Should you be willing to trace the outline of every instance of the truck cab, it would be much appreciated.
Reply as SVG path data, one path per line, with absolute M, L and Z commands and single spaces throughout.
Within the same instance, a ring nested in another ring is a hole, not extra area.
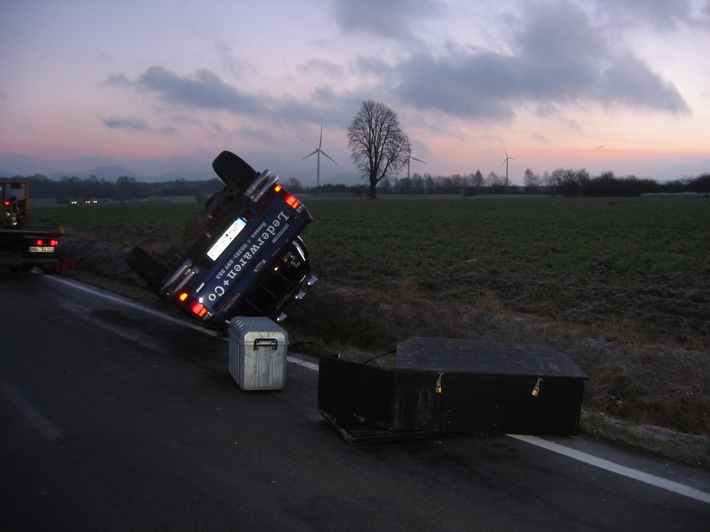
M 35 266 L 39 266 L 51 271 L 62 271 L 71 268 L 71 262 L 60 259 L 59 239 L 64 235 L 64 228 L 60 225 L 48 227 L 41 227 L 30 224 L 29 217 L 29 182 L 25 180 L 8 179 L 1 179 L 0 184 L 0 266 L 7 267 L 16 272 L 29 271 Z
M 27 206 L 28 185 L 27 181 L 9 180 L 0 180 L 0 194 L 2 201 L 2 209 L 0 212 L 0 225 L 3 227 L 14 227 L 20 225 L 24 225 L 27 221 Z
M 231 152 L 224 152 L 213 161 L 213 168 L 227 185 L 208 201 L 204 210 L 196 214 L 188 223 L 183 241 L 170 265 L 166 267 L 139 248 L 134 248 L 126 258 L 129 265 L 146 280 L 149 286 L 158 296 L 179 306 L 194 318 L 214 327 L 225 328 L 233 316 L 265 316 L 277 321 L 285 318 L 284 307 L 293 300 L 303 297 L 305 289 L 316 280 L 310 273 L 310 263 L 306 246 L 300 235 L 313 218 L 305 206 L 278 182 L 278 177 L 269 171 L 257 172 Z

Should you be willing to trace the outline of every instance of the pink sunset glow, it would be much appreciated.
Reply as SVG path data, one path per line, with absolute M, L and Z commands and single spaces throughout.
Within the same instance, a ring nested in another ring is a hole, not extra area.
M 505 173 L 503 162 L 508 152 L 511 182 L 520 184 L 526 168 L 539 175 L 560 168 L 586 168 L 593 176 L 605 171 L 664 181 L 710 172 L 710 46 L 710 0 L 651 2 L 594 0 L 489 1 L 381 0 L 315 2 L 311 0 L 244 2 L 211 1 L 188 3 L 127 1 L 121 2 L 6 2 L 0 10 L 0 47 L 3 67 L 0 82 L 0 174 L 21 175 L 90 172 L 93 168 L 115 165 L 149 179 L 177 169 L 185 179 L 212 177 L 210 162 L 224 148 L 238 153 L 254 165 L 314 185 L 315 163 L 301 160 L 316 147 L 323 126 L 323 149 L 339 163 L 321 164 L 322 183 L 356 183 L 359 178 L 351 162 L 345 132 L 363 99 L 375 99 L 395 110 L 420 162 L 410 172 L 436 175 Z

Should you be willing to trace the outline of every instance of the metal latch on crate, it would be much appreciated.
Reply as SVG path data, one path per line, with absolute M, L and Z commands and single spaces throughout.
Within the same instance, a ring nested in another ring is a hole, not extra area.
M 254 340 L 253 349 L 256 350 L 260 347 L 266 347 L 271 346 L 273 350 L 277 350 L 278 346 L 278 340 L 275 338 L 258 338 Z

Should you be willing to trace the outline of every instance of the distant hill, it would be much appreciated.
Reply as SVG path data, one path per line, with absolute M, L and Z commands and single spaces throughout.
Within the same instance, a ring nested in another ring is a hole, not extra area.
M 193 171 L 181 169 L 182 170 L 174 170 L 155 176 L 146 179 L 147 181 L 154 182 L 181 180 L 211 180 L 217 178 L 217 177 L 211 167 L 205 170 Z
M 107 181 L 116 181 L 117 178 L 123 176 L 132 177 L 139 181 L 145 181 L 146 178 L 117 165 L 109 165 L 95 168 L 87 172 L 78 172 L 74 173 L 58 172 L 47 176 L 54 180 L 59 180 L 63 177 L 78 177 L 82 179 L 86 179 L 93 175 L 100 179 Z
M 65 177 L 77 177 L 83 179 L 87 179 L 92 175 L 101 180 L 110 182 L 114 182 L 120 177 L 131 177 L 140 182 L 152 183 L 159 182 L 181 180 L 208 180 L 216 177 L 212 170 L 201 172 L 192 172 L 189 170 L 173 170 L 157 175 L 147 176 L 136 173 L 129 170 L 124 167 L 116 165 L 98 167 L 86 172 L 76 172 L 72 173 L 62 172 L 55 172 L 48 176 L 52 180 L 58 181 Z

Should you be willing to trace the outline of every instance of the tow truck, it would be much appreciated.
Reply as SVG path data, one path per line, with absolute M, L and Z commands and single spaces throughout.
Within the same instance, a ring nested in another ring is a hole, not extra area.
M 312 220 L 312 216 L 303 204 L 280 184 L 278 176 L 267 170 L 258 172 L 233 152 L 224 151 L 212 162 L 213 169 L 226 185 L 206 201 L 205 208 L 188 221 L 182 240 L 166 258 L 156 257 L 136 246 L 126 255 L 126 262 L 160 298 L 177 305 L 206 326 L 225 329 L 234 316 L 264 316 L 278 322 L 287 317 L 283 310 L 291 301 L 303 298 L 308 287 L 318 280 L 311 273 L 307 248 L 300 234 Z
M 29 182 L 25 180 L 13 179 L 0 179 L 0 195 L 2 203 L 0 211 L 0 267 L 8 268 L 14 272 L 28 272 L 35 266 L 39 266 L 48 271 L 63 271 L 72 268 L 71 261 L 61 259 L 60 251 L 60 240 L 65 234 L 64 228 L 60 225 L 46 227 L 31 225 L 29 214 Z

